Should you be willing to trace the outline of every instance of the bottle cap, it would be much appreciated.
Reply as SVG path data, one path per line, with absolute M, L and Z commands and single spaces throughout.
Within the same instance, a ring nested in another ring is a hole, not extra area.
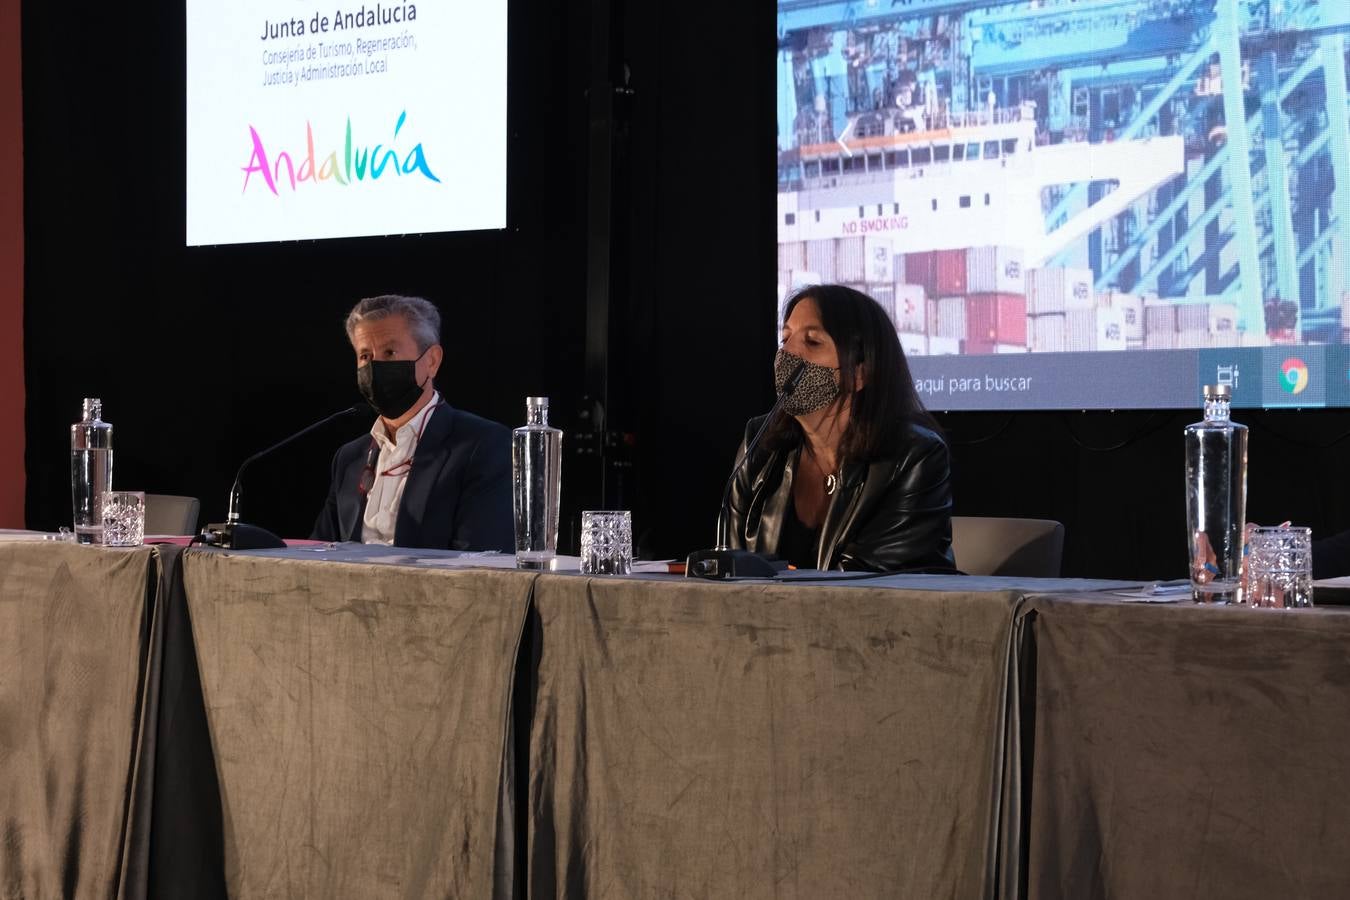
M 101 399 L 97 398 L 84 398 L 82 406 L 82 411 L 83 417 L 87 420 L 95 420 L 101 418 Z
M 527 409 L 542 408 L 548 409 L 549 404 L 549 397 L 526 397 Z
M 1206 385 L 1202 387 L 1203 396 L 1207 399 L 1231 399 L 1232 391 L 1230 385 Z

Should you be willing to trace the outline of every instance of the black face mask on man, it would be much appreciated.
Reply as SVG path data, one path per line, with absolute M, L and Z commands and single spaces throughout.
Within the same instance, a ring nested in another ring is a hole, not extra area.
M 775 357 L 774 369 L 776 390 L 781 393 L 791 375 L 799 365 L 805 363 L 805 368 L 795 390 L 783 403 L 783 411 L 789 415 L 798 416 L 819 410 L 829 405 L 839 396 L 840 388 L 836 375 L 837 369 L 805 361 L 800 357 L 780 348 Z
M 428 352 L 424 350 L 415 360 L 372 360 L 357 370 L 357 385 L 362 396 L 375 410 L 378 414 L 387 419 L 397 419 L 413 407 L 421 395 L 425 384 L 418 384 L 416 378 L 416 363 Z

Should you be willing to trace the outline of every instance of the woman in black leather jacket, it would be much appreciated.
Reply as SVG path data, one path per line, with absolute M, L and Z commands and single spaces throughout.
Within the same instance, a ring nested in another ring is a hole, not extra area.
M 780 556 L 800 568 L 881 571 L 955 572 L 951 543 L 951 487 L 948 448 L 920 402 L 892 323 L 878 304 L 865 294 L 837 284 L 804 288 L 786 304 L 781 347 L 775 360 L 775 381 L 779 391 L 803 360 L 807 364 L 799 383 L 753 457 L 737 473 L 730 500 L 729 521 L 732 547 Z M 759 417 L 748 424 L 741 452 L 764 419 Z

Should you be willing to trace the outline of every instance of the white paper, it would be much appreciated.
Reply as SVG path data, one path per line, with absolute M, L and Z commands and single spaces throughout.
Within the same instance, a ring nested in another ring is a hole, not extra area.
M 43 532 L 9 529 L 0 529 L 0 542 L 31 541 L 60 540 L 55 534 Z
M 1133 589 L 1110 591 L 1108 593 L 1128 602 L 1153 603 L 1171 603 L 1191 598 L 1191 587 L 1189 582 L 1150 583 L 1137 589 Z

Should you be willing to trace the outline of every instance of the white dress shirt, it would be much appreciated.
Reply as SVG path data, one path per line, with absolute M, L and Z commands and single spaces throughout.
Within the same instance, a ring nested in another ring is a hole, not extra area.
M 396 431 L 393 441 L 387 436 L 382 418 L 377 418 L 372 427 L 371 434 L 379 449 L 373 484 L 367 494 L 367 500 L 363 520 L 362 543 L 392 545 L 394 540 L 398 513 L 417 443 L 426 421 L 441 401 L 439 393 L 434 391 L 430 400 L 420 412 Z

